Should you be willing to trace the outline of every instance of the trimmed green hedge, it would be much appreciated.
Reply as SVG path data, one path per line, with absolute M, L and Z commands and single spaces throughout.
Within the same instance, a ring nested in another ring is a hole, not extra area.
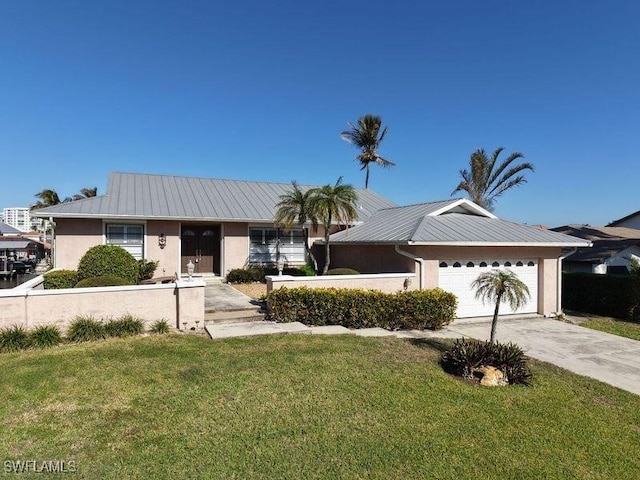
M 278 269 L 273 267 L 254 266 L 245 268 L 230 270 L 226 277 L 227 282 L 232 283 L 243 283 L 266 282 L 265 276 L 270 275 L 278 275 Z M 288 267 L 283 269 L 283 275 L 300 276 L 311 276 L 315 275 L 313 268 L 306 266 L 301 267 Z
M 73 270 L 57 270 L 48 272 L 43 275 L 45 289 L 62 289 L 73 288 L 78 281 L 77 271 Z
M 358 275 L 361 273 L 356 270 L 349 268 L 334 268 L 336 269 L 331 269 L 327 271 L 327 275 Z
M 139 270 L 138 261 L 128 252 L 124 248 L 114 245 L 98 245 L 89 249 L 80 260 L 78 267 L 78 281 L 88 278 L 104 276 L 115 276 L 126 280 L 131 284 L 136 284 L 138 280 Z
M 562 304 L 565 309 L 634 321 L 640 321 L 640 278 L 632 275 L 619 276 L 615 275 L 576 273 L 564 272 L 563 276 L 562 295 Z
M 113 286 L 120 286 L 131 285 L 133 284 L 129 281 L 119 277 L 111 275 L 102 276 L 86 278 L 78 282 L 74 288 L 100 287 Z
M 282 288 L 274 290 L 267 296 L 268 311 L 266 318 L 278 322 L 287 322 L 298 321 L 304 324 L 317 326 L 326 325 L 341 325 L 348 328 L 358 328 L 381 327 L 389 330 L 408 329 L 438 329 L 452 321 L 455 315 L 457 300 L 455 295 L 440 289 L 408 291 L 389 294 L 371 290 L 323 288 L 312 289 L 304 287 L 290 289 Z

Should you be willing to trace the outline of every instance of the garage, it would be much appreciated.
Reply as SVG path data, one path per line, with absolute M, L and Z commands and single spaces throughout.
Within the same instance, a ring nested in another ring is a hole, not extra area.
M 536 313 L 538 309 L 538 259 L 515 259 L 443 260 L 439 261 L 439 287 L 454 294 L 458 297 L 458 307 L 456 317 L 463 318 L 493 315 L 495 304 L 483 304 L 481 300 L 476 299 L 475 292 L 471 287 L 472 282 L 482 273 L 496 269 L 508 269 L 515 273 L 529 288 L 530 297 L 526 305 L 516 311 L 512 310 L 508 304 L 500 304 L 500 314 L 527 313 Z

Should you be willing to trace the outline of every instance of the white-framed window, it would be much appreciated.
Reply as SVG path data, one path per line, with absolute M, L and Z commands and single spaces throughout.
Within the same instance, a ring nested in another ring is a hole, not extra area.
M 304 237 L 305 233 L 303 229 L 295 229 L 287 230 L 270 227 L 250 227 L 249 232 L 250 241 L 249 258 L 249 263 L 254 264 L 275 264 L 277 260 L 278 239 L 280 254 L 286 264 L 304 264 L 306 259 L 304 245 Z
M 144 258 L 144 224 L 123 224 L 107 223 L 105 229 L 106 243 L 120 246 L 129 252 L 132 256 L 138 260 Z

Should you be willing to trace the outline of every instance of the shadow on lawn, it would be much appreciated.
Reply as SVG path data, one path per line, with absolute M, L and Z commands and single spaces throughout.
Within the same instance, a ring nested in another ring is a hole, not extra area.
M 426 348 L 438 351 L 441 354 L 450 349 L 454 342 L 450 339 L 426 338 L 424 339 L 410 339 L 409 342 L 413 345 L 420 348 Z

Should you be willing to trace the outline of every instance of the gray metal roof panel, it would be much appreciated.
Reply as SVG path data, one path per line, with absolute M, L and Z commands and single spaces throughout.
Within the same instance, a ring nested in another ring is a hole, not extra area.
M 3 222 L 0 222 L 0 234 L 7 235 L 18 235 L 22 233 L 24 233 L 10 225 Z
M 110 175 L 106 195 L 65 203 L 39 210 L 35 215 L 45 217 L 126 217 L 141 218 L 231 220 L 242 221 L 272 221 L 280 196 L 288 192 L 292 184 L 174 176 L 115 172 Z M 358 196 L 358 208 L 359 220 L 367 220 L 376 210 L 396 206 L 393 202 L 369 190 L 356 189 Z M 304 190 L 314 187 L 309 185 L 299 187 Z
M 355 226 L 347 231 L 337 233 L 331 236 L 331 243 L 391 243 L 396 242 L 422 244 L 542 244 L 546 245 L 589 246 L 589 242 L 581 239 L 504 220 L 476 215 L 457 213 L 446 213 L 436 216 L 420 215 L 419 209 L 408 207 L 399 207 L 379 212 L 364 224 Z M 417 224 L 417 228 L 410 228 Z
M 5 250 L 20 249 L 24 249 L 28 247 L 32 242 L 28 240 L 22 241 L 6 241 L 0 240 L 0 249 Z

